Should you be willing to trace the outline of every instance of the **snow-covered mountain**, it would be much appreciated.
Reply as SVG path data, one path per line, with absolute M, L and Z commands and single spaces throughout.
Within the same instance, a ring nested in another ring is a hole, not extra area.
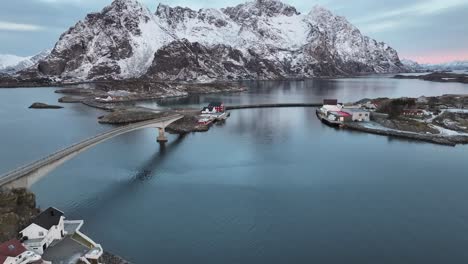
M 62 35 L 49 56 L 39 63 L 38 71 L 43 75 L 73 80 L 120 79 L 143 77 L 159 80 L 203 81 L 239 79 L 274 79 L 304 77 L 348 75 L 363 73 L 400 72 L 403 68 L 396 51 L 386 44 L 362 35 L 360 31 L 343 17 L 337 16 L 322 7 L 316 7 L 308 14 L 301 14 L 294 7 L 275 0 L 256 0 L 235 6 L 221 9 L 204 9 L 196 10 L 180 7 L 171 7 L 160 4 L 154 14 L 135 0 L 115 0 L 111 5 L 105 8 L 99 13 L 90 14 Z
M 455 61 L 446 63 L 438 64 L 424 64 L 423 67 L 430 70 L 444 70 L 448 71 L 459 70 L 468 70 L 468 60 L 464 61 Z
M 15 73 L 22 70 L 26 69 L 36 64 L 41 60 L 48 56 L 50 54 L 50 50 L 45 50 L 33 56 L 30 56 L 24 57 L 13 55 L 4 55 L 0 54 L 0 72 L 7 73 Z
M 401 62 L 404 66 L 407 72 L 417 72 L 426 71 L 427 69 L 422 65 L 415 61 L 408 59 L 401 59 Z
M 464 71 L 468 70 L 468 61 L 455 61 L 446 63 L 436 64 L 421 64 L 412 60 L 402 59 L 401 61 L 406 68 L 411 70 L 412 71 L 453 71 L 460 70 Z

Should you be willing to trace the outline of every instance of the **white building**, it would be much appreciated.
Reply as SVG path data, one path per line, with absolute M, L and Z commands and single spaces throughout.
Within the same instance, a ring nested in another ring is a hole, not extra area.
M 348 113 L 352 116 L 352 121 L 357 122 L 366 122 L 370 121 L 370 112 L 362 109 L 354 108 L 343 108 L 341 111 Z
M 342 111 L 343 106 L 339 104 L 335 105 L 323 105 L 321 109 L 324 113 L 333 112 L 337 112 Z
M 50 207 L 37 216 L 30 225 L 21 231 L 20 234 L 21 239 L 26 248 L 35 252 L 42 255 L 47 248 L 51 245 L 54 240 L 59 240 L 63 239 L 65 235 L 64 224 L 64 213 L 59 210 L 55 208 Z
M 367 101 L 367 102 L 361 104 L 361 107 L 372 111 L 377 109 L 377 105 L 371 101 Z

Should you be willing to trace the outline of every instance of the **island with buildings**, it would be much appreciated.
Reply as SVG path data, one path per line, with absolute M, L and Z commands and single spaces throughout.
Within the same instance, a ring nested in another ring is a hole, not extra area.
M 468 144 L 468 95 L 444 95 L 442 96 L 411 98 L 406 97 L 393 99 L 388 98 L 364 99 L 354 103 L 348 104 L 338 104 L 336 100 L 325 100 L 323 107 L 317 110 L 317 114 L 320 119 L 326 123 L 348 129 L 356 130 L 370 133 L 430 142 L 438 144 L 454 146 L 458 144 Z

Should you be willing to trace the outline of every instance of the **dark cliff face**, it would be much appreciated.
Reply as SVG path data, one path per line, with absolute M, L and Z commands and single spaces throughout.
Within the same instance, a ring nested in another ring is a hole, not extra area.
M 282 64 L 277 64 L 264 58 L 250 49 L 247 57 L 240 50 L 224 45 L 219 45 L 208 47 L 196 42 L 192 43 L 185 39 L 179 41 L 175 41 L 162 48 L 156 52 L 153 63 L 145 76 L 152 79 L 182 81 L 200 81 L 212 79 L 219 80 L 235 80 L 258 79 L 279 79 L 287 77 Z

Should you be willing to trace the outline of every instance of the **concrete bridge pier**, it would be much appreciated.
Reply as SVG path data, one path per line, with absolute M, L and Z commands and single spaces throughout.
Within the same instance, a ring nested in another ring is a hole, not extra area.
M 168 142 L 168 140 L 165 134 L 165 129 L 163 126 L 162 128 L 158 128 L 159 132 L 157 139 L 157 142 L 161 144 L 163 144 L 167 142 Z

